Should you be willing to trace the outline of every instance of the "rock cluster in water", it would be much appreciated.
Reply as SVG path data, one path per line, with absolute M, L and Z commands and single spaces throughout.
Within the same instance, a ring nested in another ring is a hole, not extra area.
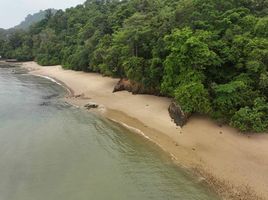
M 91 109 L 95 109 L 99 107 L 99 105 L 93 102 L 90 102 L 84 106 L 86 109 L 90 110 Z

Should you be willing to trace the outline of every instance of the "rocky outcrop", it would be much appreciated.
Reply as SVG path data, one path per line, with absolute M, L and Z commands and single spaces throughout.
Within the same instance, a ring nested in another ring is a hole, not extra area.
M 125 78 L 122 78 L 115 86 L 113 92 L 123 91 L 127 91 L 132 93 L 135 94 L 150 94 L 157 95 L 160 93 L 153 89 L 151 89 L 145 88 L 142 84 L 129 80 Z
M 123 78 L 119 80 L 119 81 L 115 86 L 113 92 L 126 91 L 130 92 L 134 94 L 148 94 L 159 95 L 159 92 L 157 92 L 154 90 L 145 89 L 141 84 L 134 82 L 124 78 Z M 177 126 L 181 126 L 181 127 L 185 125 L 190 115 L 182 110 L 181 107 L 174 102 L 172 102 L 168 109 L 170 116 L 174 121 Z
M 95 109 L 99 107 L 98 104 L 94 103 L 95 102 L 91 102 L 87 104 L 84 106 L 84 107 L 89 110 L 91 109 Z
M 181 127 L 185 125 L 189 117 L 189 114 L 184 112 L 179 105 L 178 105 L 174 102 L 172 102 L 168 109 L 170 116 L 174 121 L 177 126 L 181 126 Z
M 125 90 L 131 92 L 132 92 L 132 85 L 130 81 L 126 79 L 122 78 L 124 79 L 120 79 L 120 80 L 115 86 L 113 92 L 123 91 Z

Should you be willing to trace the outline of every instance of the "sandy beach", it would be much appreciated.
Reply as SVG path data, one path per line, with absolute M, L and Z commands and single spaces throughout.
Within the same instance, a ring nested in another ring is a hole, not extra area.
M 268 134 L 263 134 L 245 135 L 228 126 L 220 126 L 215 122 L 208 118 L 197 116 L 192 117 L 187 124 L 182 128 L 176 126 L 172 121 L 168 113 L 168 107 L 171 101 L 167 98 L 148 95 L 133 95 L 127 91 L 112 93 L 114 87 L 118 80 L 108 77 L 104 77 L 98 74 L 92 73 L 77 72 L 70 70 L 63 70 L 60 66 L 46 67 L 42 67 L 34 62 L 21 63 L 23 67 L 29 70 L 31 74 L 46 76 L 57 79 L 66 85 L 73 92 L 74 96 L 78 95 L 80 97 L 67 97 L 66 100 L 75 105 L 83 107 L 87 102 L 95 102 L 101 106 L 101 113 L 108 118 L 139 130 L 147 137 L 172 155 L 175 162 L 204 177 L 207 182 L 219 193 L 226 199 L 240 199 L 245 200 L 268 199 Z

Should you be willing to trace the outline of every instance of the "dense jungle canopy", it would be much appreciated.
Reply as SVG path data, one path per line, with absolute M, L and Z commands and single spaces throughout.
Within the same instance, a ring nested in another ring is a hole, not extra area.
M 108 76 L 123 77 L 140 84 L 151 93 L 172 97 L 182 108 L 187 113 L 196 113 L 208 115 L 222 122 L 227 123 L 243 131 L 265 132 L 268 128 L 268 0 L 121 0 L 87 0 L 84 4 L 63 11 L 59 10 L 55 13 L 48 10 L 44 19 L 33 25 L 27 30 L 17 30 L 7 34 L 0 30 L 0 55 L 5 58 L 15 58 L 21 61 L 35 60 L 42 65 L 55 65 L 59 64 L 69 69 L 91 72 L 98 72 Z

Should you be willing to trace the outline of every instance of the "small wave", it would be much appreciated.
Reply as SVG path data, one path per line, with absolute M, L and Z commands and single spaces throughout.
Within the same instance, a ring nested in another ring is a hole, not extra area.
M 66 86 L 61 83 L 55 79 L 52 78 L 48 76 L 35 74 L 30 74 L 37 77 L 39 77 L 44 78 L 51 81 L 51 82 L 55 83 L 60 86 L 66 89 L 69 94 L 72 94 L 72 91 Z
M 175 155 L 171 153 L 160 144 L 148 136 L 142 131 L 139 129 L 132 126 L 130 126 L 122 122 L 118 121 L 114 119 L 109 119 L 112 121 L 116 123 L 121 125 L 129 130 L 134 132 L 142 136 L 146 139 L 147 139 L 151 142 L 155 144 L 159 147 L 164 151 L 170 155 L 172 160 L 177 161 L 177 159 Z
M 54 79 L 48 76 L 41 75 L 37 75 L 33 74 L 35 76 L 44 78 L 49 80 L 61 86 L 63 86 L 61 83 Z
M 126 124 L 122 122 L 119 122 L 119 123 L 128 129 L 137 133 L 141 135 L 147 139 L 151 141 L 154 141 L 152 139 L 139 129 L 133 127 Z M 115 121 L 114 119 L 113 121 Z

